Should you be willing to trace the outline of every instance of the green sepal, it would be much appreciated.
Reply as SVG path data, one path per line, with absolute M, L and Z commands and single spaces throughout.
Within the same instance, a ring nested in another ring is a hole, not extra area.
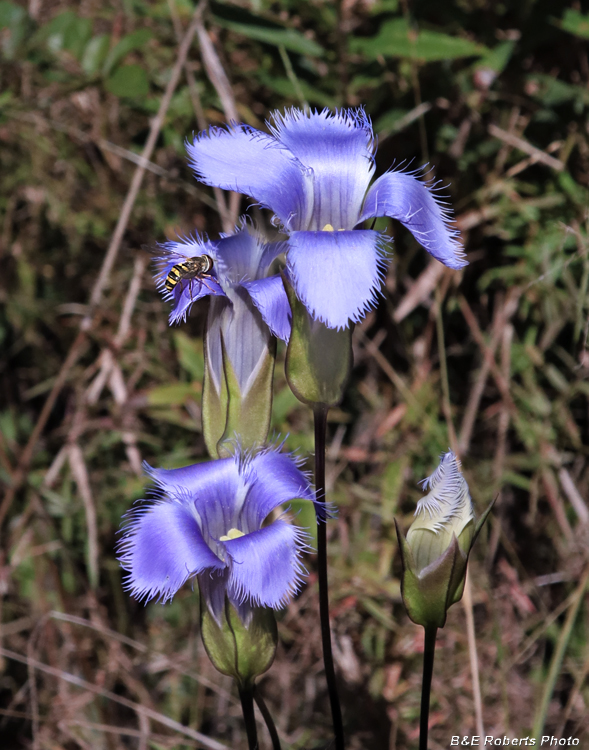
M 491 511 L 493 508 L 498 496 L 496 496 L 482 514 L 476 522 L 473 536 L 471 546 L 471 548 L 478 536 Z
M 202 412 L 203 435 L 209 455 L 214 459 L 219 458 L 217 446 L 225 431 L 227 422 L 228 402 L 228 391 L 225 373 L 223 371 L 220 384 L 221 388 L 220 394 L 216 390 L 212 373 L 210 369 L 210 362 L 207 353 L 208 349 L 206 339 L 209 332 L 205 332 L 204 351 L 205 368 L 203 381 Z
M 273 609 L 262 607 L 252 607 L 247 625 L 242 622 L 237 612 L 226 597 L 220 623 L 210 611 L 203 596 L 201 596 L 201 635 L 205 649 L 212 663 L 218 671 L 237 680 L 241 689 L 251 687 L 256 677 L 267 671 L 274 661 L 278 636 L 275 616 Z
M 448 607 L 456 601 L 455 597 L 463 581 L 468 557 L 462 551 L 454 535 L 449 546 L 435 561 L 418 573 L 416 569 L 414 557 L 410 547 L 395 521 L 403 565 L 403 573 L 401 581 L 401 591 L 404 604 L 410 619 L 417 624 L 427 627 L 444 627 Z
M 302 302 L 298 298 L 293 288 L 283 274 L 282 278 L 291 309 L 292 316 L 291 333 L 287 350 L 285 367 L 286 377 L 292 392 L 302 402 L 311 406 L 317 404 L 330 407 L 341 402 L 352 367 L 352 327 L 341 330 L 332 329 L 313 319 Z
M 231 441 L 238 436 L 241 448 L 246 449 L 265 444 L 270 426 L 272 402 L 272 391 L 274 367 L 276 351 L 276 340 L 272 337 L 269 342 L 268 348 L 258 364 L 256 378 L 243 398 L 236 375 L 226 350 L 224 340 L 221 333 L 223 369 L 220 395 L 216 391 L 205 350 L 205 369 L 202 406 L 203 432 L 207 449 L 212 458 L 223 458 L 233 454 Z

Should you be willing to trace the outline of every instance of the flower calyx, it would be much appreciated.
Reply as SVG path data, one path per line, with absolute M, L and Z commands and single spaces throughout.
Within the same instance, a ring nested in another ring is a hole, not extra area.
M 277 643 L 277 627 L 274 611 L 266 607 L 247 607 L 247 613 L 239 613 L 226 596 L 220 617 L 216 617 L 207 604 L 207 598 L 201 591 L 201 634 L 204 646 L 211 661 L 218 671 L 235 679 L 241 689 L 251 688 L 256 678 L 270 668 L 274 660 Z

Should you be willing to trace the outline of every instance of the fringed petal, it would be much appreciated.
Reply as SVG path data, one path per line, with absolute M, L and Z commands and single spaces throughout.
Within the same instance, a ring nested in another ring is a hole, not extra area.
M 279 506 L 287 503 L 295 499 L 315 500 L 315 494 L 312 489 L 308 477 L 299 467 L 297 460 L 290 454 L 278 452 L 274 449 L 266 449 L 253 456 L 249 465 L 249 489 L 242 511 L 240 519 L 243 529 L 252 532 L 258 530 L 270 512 Z
M 363 200 L 374 170 L 374 138 L 370 121 L 362 109 L 314 112 L 307 113 L 293 108 L 284 114 L 274 113 L 273 135 L 312 172 L 314 202 L 312 219 L 310 224 L 293 221 L 290 226 L 291 230 L 321 230 L 329 223 L 335 230 L 352 229 L 358 222 Z
M 239 230 L 234 234 L 226 236 L 216 242 L 217 265 L 219 277 L 224 288 L 230 285 L 236 285 L 244 280 L 251 280 L 259 277 L 266 246 L 261 237 L 251 230 L 247 223 L 244 228 Z
M 172 598 L 178 589 L 191 577 L 207 569 L 218 569 L 224 567 L 224 563 L 213 553 L 204 540 L 197 521 L 188 504 L 180 500 L 166 499 L 140 508 L 129 514 L 130 521 L 119 546 L 119 559 L 122 566 L 128 573 L 125 580 L 125 586 L 135 598 L 149 600 L 156 597 L 164 602 Z
M 144 463 L 144 469 L 146 473 L 153 481 L 158 495 L 166 495 L 174 497 L 182 495 L 187 495 L 192 497 L 205 496 L 214 488 L 218 488 L 227 495 L 231 495 L 238 491 L 241 481 L 239 470 L 235 458 L 231 457 L 192 465 L 175 469 L 155 469 Z
M 341 329 L 347 327 L 350 321 L 358 322 L 375 303 L 382 281 L 385 263 L 383 242 L 380 233 L 368 230 L 348 231 L 296 232 L 291 235 L 287 257 L 287 264 L 293 284 L 298 296 L 314 318 L 331 328 Z
M 192 143 L 187 143 L 190 165 L 194 170 L 198 179 L 207 184 L 249 195 L 263 206 L 271 209 L 287 227 L 293 222 L 306 224 L 313 204 L 311 177 L 297 159 L 270 136 L 245 125 L 233 125 L 227 129 L 213 127 L 197 136 Z
M 274 336 L 287 342 L 290 336 L 291 324 L 291 310 L 281 277 L 277 275 L 251 282 L 244 282 L 243 285 L 248 292 L 254 304 L 260 313 L 264 321 Z
M 279 519 L 270 525 L 255 532 L 224 542 L 227 553 L 230 572 L 228 587 L 228 595 L 239 602 L 249 602 L 254 605 L 281 608 L 299 590 L 305 570 L 301 561 L 301 553 L 306 547 L 307 535 L 301 529 Z
M 463 268 L 467 264 L 462 247 L 458 239 L 458 232 L 449 226 L 450 212 L 435 194 L 432 186 L 418 179 L 414 174 L 399 171 L 388 173 L 378 178 L 367 193 L 360 221 L 373 217 L 388 216 L 399 220 L 414 236 L 419 243 L 434 257 L 450 268 L 457 269 Z

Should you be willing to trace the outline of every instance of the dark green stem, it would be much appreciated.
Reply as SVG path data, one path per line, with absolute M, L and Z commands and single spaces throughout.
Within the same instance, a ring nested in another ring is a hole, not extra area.
M 420 719 L 420 731 L 419 750 L 427 750 L 428 742 L 428 729 L 431 686 L 434 662 L 437 627 L 433 626 L 425 627 L 424 646 L 424 654 Z
M 344 750 L 345 746 L 342 716 L 336 682 L 332 649 L 329 614 L 328 576 L 327 571 L 327 522 L 319 520 L 317 534 L 318 573 L 320 617 L 324 664 L 335 737 L 335 750 Z M 314 410 L 315 444 L 315 481 L 317 497 L 321 501 L 325 500 L 325 471 L 326 431 L 328 407 L 321 405 L 315 405 Z
M 239 686 L 239 693 L 246 730 L 249 750 L 259 750 L 253 700 L 253 685 L 243 686 Z
M 277 730 L 271 715 L 266 704 L 261 695 L 258 687 L 254 685 L 254 699 L 262 715 L 271 738 L 273 750 L 281 750 L 281 746 Z

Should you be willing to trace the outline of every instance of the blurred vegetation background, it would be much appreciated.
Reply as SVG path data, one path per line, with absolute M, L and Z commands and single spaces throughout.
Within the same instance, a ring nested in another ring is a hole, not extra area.
M 588 739 L 589 411 L 589 264 L 587 230 L 589 159 L 589 17 L 579 3 L 547 0 L 341 0 L 241 0 L 195 5 L 190 1 L 0 0 L 0 485 L 0 735 L 2 748 L 70 749 L 245 747 L 239 704 L 230 682 L 213 671 L 199 642 L 197 595 L 186 585 L 170 605 L 139 605 L 124 592 L 114 550 L 121 517 L 145 491 L 140 462 L 168 468 L 202 460 L 206 454 L 201 432 L 202 330 L 206 304 L 197 304 L 187 324 L 171 329 L 151 275 L 151 255 L 141 246 L 197 230 L 213 236 L 230 227 L 239 205 L 195 182 L 186 163 L 183 141 L 195 131 L 234 117 L 261 129 L 270 111 L 290 106 L 333 107 L 365 105 L 378 134 L 377 176 L 394 163 L 432 164 L 456 212 L 470 264 L 462 273 L 449 271 L 431 259 L 399 225 L 379 219 L 395 246 L 382 300 L 355 331 L 355 368 L 346 401 L 331 413 L 327 481 L 340 515 L 329 525 L 333 630 L 350 750 L 407 748 L 416 745 L 423 634 L 404 614 L 399 597 L 399 560 L 392 519 L 407 528 L 420 493 L 416 482 L 434 471 L 440 451 L 457 446 L 478 512 L 497 495 L 495 511 L 470 560 L 471 599 L 453 608 L 439 639 L 433 687 L 430 747 L 447 748 L 452 736 L 479 733 L 497 736 L 526 737 L 533 731 Z M 331 734 L 321 661 L 315 577 L 311 557 L 309 585 L 281 616 L 278 661 L 260 683 L 288 749 L 324 747 Z M 273 427 L 304 453 L 312 449 L 311 416 L 286 387 L 279 348 Z M 248 212 L 263 225 L 266 215 L 252 207 Z

